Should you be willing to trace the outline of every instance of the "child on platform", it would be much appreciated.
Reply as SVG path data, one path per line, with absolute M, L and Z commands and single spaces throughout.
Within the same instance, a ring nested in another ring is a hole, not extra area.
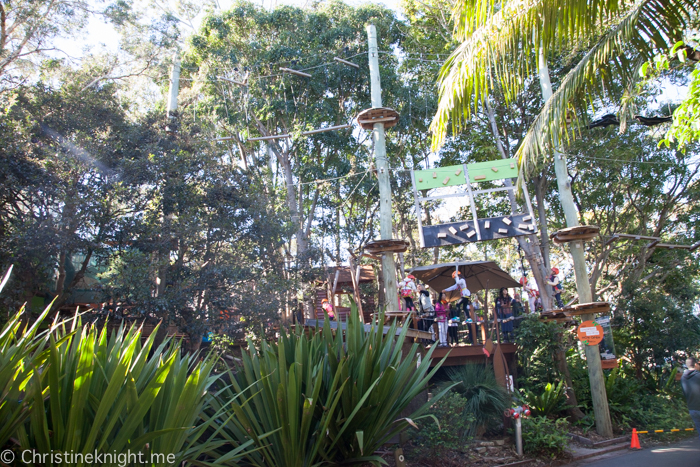
M 552 274 L 548 277 L 547 283 L 552 286 L 554 297 L 558 306 L 560 309 L 564 307 L 564 304 L 561 297 L 561 293 L 563 289 L 560 283 L 558 275 L 559 273 L 559 269 L 555 267 L 552 267 L 551 272 Z
M 413 301 L 413 297 L 417 294 L 417 289 L 414 281 L 415 277 L 412 275 L 407 275 L 406 278 L 399 283 L 399 291 L 400 295 L 404 298 L 406 307 L 406 311 L 415 311 L 415 306 Z
M 430 332 L 432 336 L 432 341 L 435 342 L 435 333 L 433 327 L 435 320 L 435 309 L 429 293 L 422 284 L 418 286 L 419 292 L 419 305 L 421 313 L 421 319 L 419 329 Z
M 439 343 L 438 347 L 443 347 L 448 346 L 447 340 L 448 326 L 447 319 L 448 321 L 448 313 L 447 302 L 444 293 L 440 293 L 436 301 L 435 306 L 435 310 L 436 320 L 438 324 Z

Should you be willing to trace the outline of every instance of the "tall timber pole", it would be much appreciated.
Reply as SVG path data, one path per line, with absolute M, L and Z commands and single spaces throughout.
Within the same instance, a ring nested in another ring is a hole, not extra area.
M 386 154 L 384 123 L 374 123 L 372 137 L 373 141 L 380 197 L 380 236 L 382 240 L 391 240 L 393 236 L 392 213 L 392 202 L 389 167 Z M 374 25 L 367 25 L 369 66 L 371 93 L 371 102 L 373 109 L 382 107 L 381 87 L 379 66 L 377 32 Z M 395 263 L 393 252 L 382 253 L 382 273 L 385 290 L 385 311 L 397 311 L 397 285 Z
M 584 345 L 585 349 L 594 414 L 596 425 L 596 430 L 601 436 L 612 437 L 612 428 L 599 349 L 597 345 Z M 554 164 L 560 200 L 564 212 L 567 227 L 575 227 L 579 225 L 578 214 L 572 193 L 565 154 L 561 151 L 559 142 L 555 140 L 554 149 Z M 585 254 L 582 241 L 569 242 L 571 255 L 573 261 L 576 285 L 580 303 L 589 303 L 593 301 L 592 293 L 588 276 Z M 552 88 L 545 55 L 540 48 L 539 59 L 539 77 L 544 101 L 547 102 L 552 97 Z M 583 320 L 594 320 L 594 314 L 582 315 Z

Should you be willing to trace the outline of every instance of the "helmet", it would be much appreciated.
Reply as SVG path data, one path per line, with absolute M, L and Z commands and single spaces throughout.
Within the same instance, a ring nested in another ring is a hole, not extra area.
M 552 272 L 555 274 L 559 274 L 559 269 L 555 267 L 552 267 Z
M 520 278 L 519 282 L 521 285 L 525 285 L 527 282 L 527 278 L 524 276 Z
M 453 271 L 452 276 L 452 278 L 456 278 L 459 274 L 460 275 L 462 274 L 458 271 Z
M 324 303 L 328 302 L 330 301 L 326 298 L 323 298 L 321 302 Z
M 405 276 L 409 279 L 414 280 L 416 279 L 415 276 L 408 274 L 410 275 Z

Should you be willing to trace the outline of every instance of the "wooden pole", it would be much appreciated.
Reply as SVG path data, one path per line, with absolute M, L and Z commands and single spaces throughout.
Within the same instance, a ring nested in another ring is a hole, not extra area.
M 313 76 L 312 75 L 296 70 L 283 67 L 280 67 L 279 70 L 288 73 L 296 75 L 307 78 L 311 78 Z
M 375 158 L 380 196 L 380 233 L 382 241 L 392 239 L 392 203 L 389 167 L 386 154 L 384 123 L 375 123 L 372 135 L 374 144 Z M 368 43 L 368 51 L 372 108 L 382 107 L 381 88 L 378 54 L 378 45 L 376 27 L 370 23 L 367 27 Z M 382 273 L 385 290 L 385 311 L 391 311 L 396 310 L 398 296 L 395 263 L 393 253 L 382 253 Z
M 338 62 L 358 69 L 360 68 L 360 66 L 352 62 L 347 61 L 338 57 L 334 57 L 334 60 Z
M 599 349 L 597 345 L 584 345 L 585 350 L 597 433 L 605 437 L 612 437 L 612 428 Z M 554 163 L 560 200 L 565 216 L 567 227 L 574 227 L 579 225 L 578 214 L 573 198 L 565 156 L 561 151 L 559 142 L 555 140 L 554 149 Z M 589 281 L 583 241 L 569 242 L 574 269 L 577 290 L 579 297 L 579 303 L 589 303 L 593 301 L 591 288 Z M 541 47 L 539 53 L 539 77 L 544 101 L 547 102 L 552 97 L 552 88 L 545 55 Z M 591 320 L 595 318 L 594 314 L 582 315 L 582 320 Z
M 306 136 L 324 132 L 339 130 L 348 128 L 352 127 L 352 124 L 346 124 L 344 125 L 340 125 L 324 128 L 317 129 L 303 132 L 302 131 L 301 135 Z

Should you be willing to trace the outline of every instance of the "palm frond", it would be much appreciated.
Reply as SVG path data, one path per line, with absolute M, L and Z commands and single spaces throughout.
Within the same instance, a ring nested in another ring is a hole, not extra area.
M 630 39 L 638 34 L 636 26 L 642 10 L 641 5 L 634 9 L 614 28 L 609 31 L 589 50 L 573 69 L 569 71 L 557 90 L 553 93 L 531 125 L 515 156 L 521 166 L 519 183 L 541 159 L 545 158 L 551 148 L 558 146 L 563 139 L 575 137 L 575 125 L 567 126 L 566 119 L 567 108 L 579 95 L 582 89 L 598 94 L 603 93 L 606 85 L 612 80 L 613 74 L 624 75 L 630 72 L 630 62 L 620 55 L 628 46 Z M 603 67 L 613 67 L 614 73 L 601 73 L 597 72 Z
M 528 134 L 527 147 L 521 148 L 520 156 L 523 161 L 531 155 L 540 155 L 547 152 L 554 141 L 571 135 L 561 130 L 567 106 L 583 89 L 599 97 L 614 74 L 600 74 L 611 67 L 617 72 L 628 76 L 634 60 L 629 60 L 626 55 L 650 57 L 653 51 L 672 45 L 690 21 L 694 8 L 692 0 L 644 0 L 633 2 L 622 0 L 517 0 L 497 5 L 491 0 L 462 0 L 456 4 L 453 14 L 456 37 L 463 41 L 444 64 L 439 77 L 439 99 L 438 109 L 431 125 L 433 151 L 443 145 L 449 122 L 453 133 L 461 131 L 465 120 L 480 109 L 496 85 L 501 88 L 508 103 L 522 91 L 541 48 L 546 55 L 551 49 L 561 49 L 576 43 L 586 42 L 606 31 L 560 86 L 558 93 L 565 86 L 569 87 L 556 96 L 558 100 L 545 107 Z M 534 133 L 549 130 L 544 134 Z

